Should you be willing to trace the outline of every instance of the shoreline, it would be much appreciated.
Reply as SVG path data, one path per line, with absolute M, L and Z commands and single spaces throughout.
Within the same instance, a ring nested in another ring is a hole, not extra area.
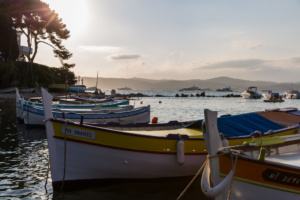
M 229 98 L 227 97 L 236 98 L 241 97 L 241 95 L 227 94 L 228 95 L 219 96 L 215 96 L 205 95 L 205 93 L 193 95 L 193 94 L 186 95 L 186 94 L 181 93 L 180 95 L 178 94 L 177 93 L 174 97 L 182 98 L 187 97 L 218 97 Z M 169 97 L 171 96 L 155 95 L 151 96 L 142 94 L 143 93 L 131 93 L 129 94 L 116 94 L 115 97 L 125 98 L 126 99 L 130 99 L 136 97 Z M 12 93 L 1 93 L 0 96 L 0 102 L 14 101 L 16 98 L 16 93 L 14 92 L 10 92 Z M 23 96 L 27 101 L 27 99 L 36 97 L 37 98 L 41 98 L 42 96 L 41 92 L 29 92 L 27 93 L 23 93 L 19 95 Z M 63 98 L 70 95 L 70 93 L 64 94 L 66 93 L 56 93 L 50 92 L 50 93 L 53 97 L 53 99 L 58 100 L 61 98 Z M 85 95 L 83 96 L 94 98 L 101 97 L 91 93 L 85 93 Z M 105 97 L 111 96 L 109 95 L 105 95 Z

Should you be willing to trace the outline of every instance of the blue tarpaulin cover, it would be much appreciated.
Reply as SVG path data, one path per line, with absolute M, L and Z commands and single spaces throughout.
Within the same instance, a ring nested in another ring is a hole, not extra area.
M 259 131 L 263 133 L 268 131 L 271 130 L 276 130 L 284 128 L 284 127 L 264 117 L 263 117 L 256 113 L 247 113 L 249 114 L 245 114 L 230 116 L 220 117 L 217 119 L 218 127 L 219 132 L 224 134 L 225 135 L 230 137 L 243 136 L 248 135 L 256 131 Z M 203 120 L 199 120 L 199 123 L 202 123 Z

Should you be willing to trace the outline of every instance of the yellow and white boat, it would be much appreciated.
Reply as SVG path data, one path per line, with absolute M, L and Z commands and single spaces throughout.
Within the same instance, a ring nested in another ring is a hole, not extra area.
M 174 129 L 169 129 L 156 127 L 152 127 L 152 130 L 147 130 L 141 127 L 122 127 L 114 129 L 95 124 L 84 124 L 56 119 L 52 115 L 52 108 L 51 103 L 52 97 L 46 90 L 42 89 L 43 100 L 44 104 L 45 121 L 51 169 L 52 182 L 55 190 L 60 190 L 62 183 L 66 189 L 81 181 L 109 180 L 132 179 L 149 179 L 175 177 L 190 176 L 194 175 L 199 169 L 206 159 L 207 153 L 201 127 L 193 128 L 189 126 Z M 234 137 L 228 141 L 230 145 L 242 144 L 246 140 L 251 140 L 251 136 L 246 137 Z M 277 130 L 276 134 L 295 134 L 298 130 L 299 126 L 285 128 L 281 131 Z M 275 134 L 271 133 L 261 137 L 269 137 Z

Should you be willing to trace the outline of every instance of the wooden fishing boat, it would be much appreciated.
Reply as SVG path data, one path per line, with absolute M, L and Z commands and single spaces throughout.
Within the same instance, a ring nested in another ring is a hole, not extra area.
M 201 187 L 204 194 L 214 199 L 231 199 L 229 200 L 242 199 L 252 200 L 261 199 L 269 199 L 278 200 L 283 198 L 291 200 L 296 200 L 300 199 L 300 138 L 299 134 L 287 136 L 283 136 L 259 139 L 248 142 L 241 146 L 229 147 L 225 145 L 226 144 L 221 138 L 217 126 L 217 112 L 205 110 L 205 121 L 204 136 L 209 156 L 202 175 L 201 183 Z
M 63 109 L 65 110 L 57 109 L 52 109 L 53 116 L 57 118 L 64 118 L 68 120 L 80 122 L 98 123 L 117 122 L 121 124 L 127 124 L 131 123 L 140 122 L 146 123 L 150 122 L 150 106 L 146 106 L 133 108 L 129 106 L 127 107 L 122 107 L 118 109 L 111 109 L 93 110 L 89 111 L 85 110 L 81 111 L 69 109 Z M 24 104 L 23 107 L 23 113 L 22 117 L 26 126 L 44 126 L 44 112 L 43 107 L 32 106 Z
M 58 111 L 57 109 L 66 109 L 73 110 L 73 111 L 70 112 L 74 112 L 74 109 L 76 110 L 83 109 L 87 111 L 88 109 L 91 110 L 96 110 L 111 109 L 120 109 L 120 107 L 123 107 L 130 104 L 128 100 L 117 100 L 112 102 L 95 103 L 91 104 L 90 103 L 78 104 L 68 104 L 52 103 L 52 107 L 54 108 Z M 18 88 L 15 88 L 16 92 L 16 115 L 17 119 L 19 122 L 23 122 L 23 117 L 22 119 L 24 107 L 23 105 L 26 105 L 36 107 L 41 107 L 44 105 L 41 103 L 26 101 L 19 93 L 19 92 Z M 66 110 L 64 111 L 67 112 Z
M 180 128 L 166 128 L 161 129 L 157 125 L 141 124 L 134 126 L 123 126 L 119 127 L 115 125 L 113 130 L 112 125 L 104 127 L 98 124 L 90 124 L 67 121 L 53 118 L 53 114 L 51 104 L 52 96 L 43 89 L 42 91 L 44 105 L 46 130 L 47 135 L 51 169 L 51 174 L 54 190 L 60 190 L 63 183 L 65 189 L 69 189 L 81 182 L 96 182 L 102 180 L 119 180 L 150 179 L 172 177 L 192 176 L 197 172 L 199 168 L 205 161 L 207 153 L 201 129 L 199 127 L 199 122 L 195 122 Z M 298 131 L 299 125 L 259 135 L 264 138 L 276 135 L 294 134 Z M 240 144 L 257 136 L 257 134 L 249 135 L 242 137 L 233 136 L 229 141 L 230 145 Z

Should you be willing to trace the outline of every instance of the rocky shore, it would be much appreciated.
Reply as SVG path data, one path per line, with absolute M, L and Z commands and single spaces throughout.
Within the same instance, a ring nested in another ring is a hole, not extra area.
M 205 92 L 202 92 L 204 93 L 193 95 L 194 94 L 189 95 L 185 94 L 176 94 L 175 97 L 226 97 L 241 97 L 241 95 L 227 94 L 228 95 L 219 96 L 215 96 L 205 95 Z M 16 95 L 15 93 L 2 93 L 4 94 L 0 94 L 0 102 L 15 101 Z M 142 94 L 143 93 L 130 93 L 130 94 L 123 95 L 125 94 L 116 94 L 115 97 L 121 97 L 119 98 L 129 99 L 137 97 L 150 97 L 150 96 Z M 33 98 L 39 99 L 42 95 L 41 92 L 36 92 L 38 93 L 33 92 L 35 93 L 24 93 L 20 94 L 26 99 Z M 50 93 L 53 95 L 54 99 L 54 100 L 58 100 L 61 98 L 65 98 L 66 96 L 67 95 L 63 93 Z M 99 97 L 98 95 L 87 93 L 86 92 L 84 96 L 88 97 L 92 97 L 94 98 Z M 156 97 L 166 97 L 168 96 L 158 95 L 153 95 Z M 70 95 L 71 94 L 66 94 L 68 95 Z

